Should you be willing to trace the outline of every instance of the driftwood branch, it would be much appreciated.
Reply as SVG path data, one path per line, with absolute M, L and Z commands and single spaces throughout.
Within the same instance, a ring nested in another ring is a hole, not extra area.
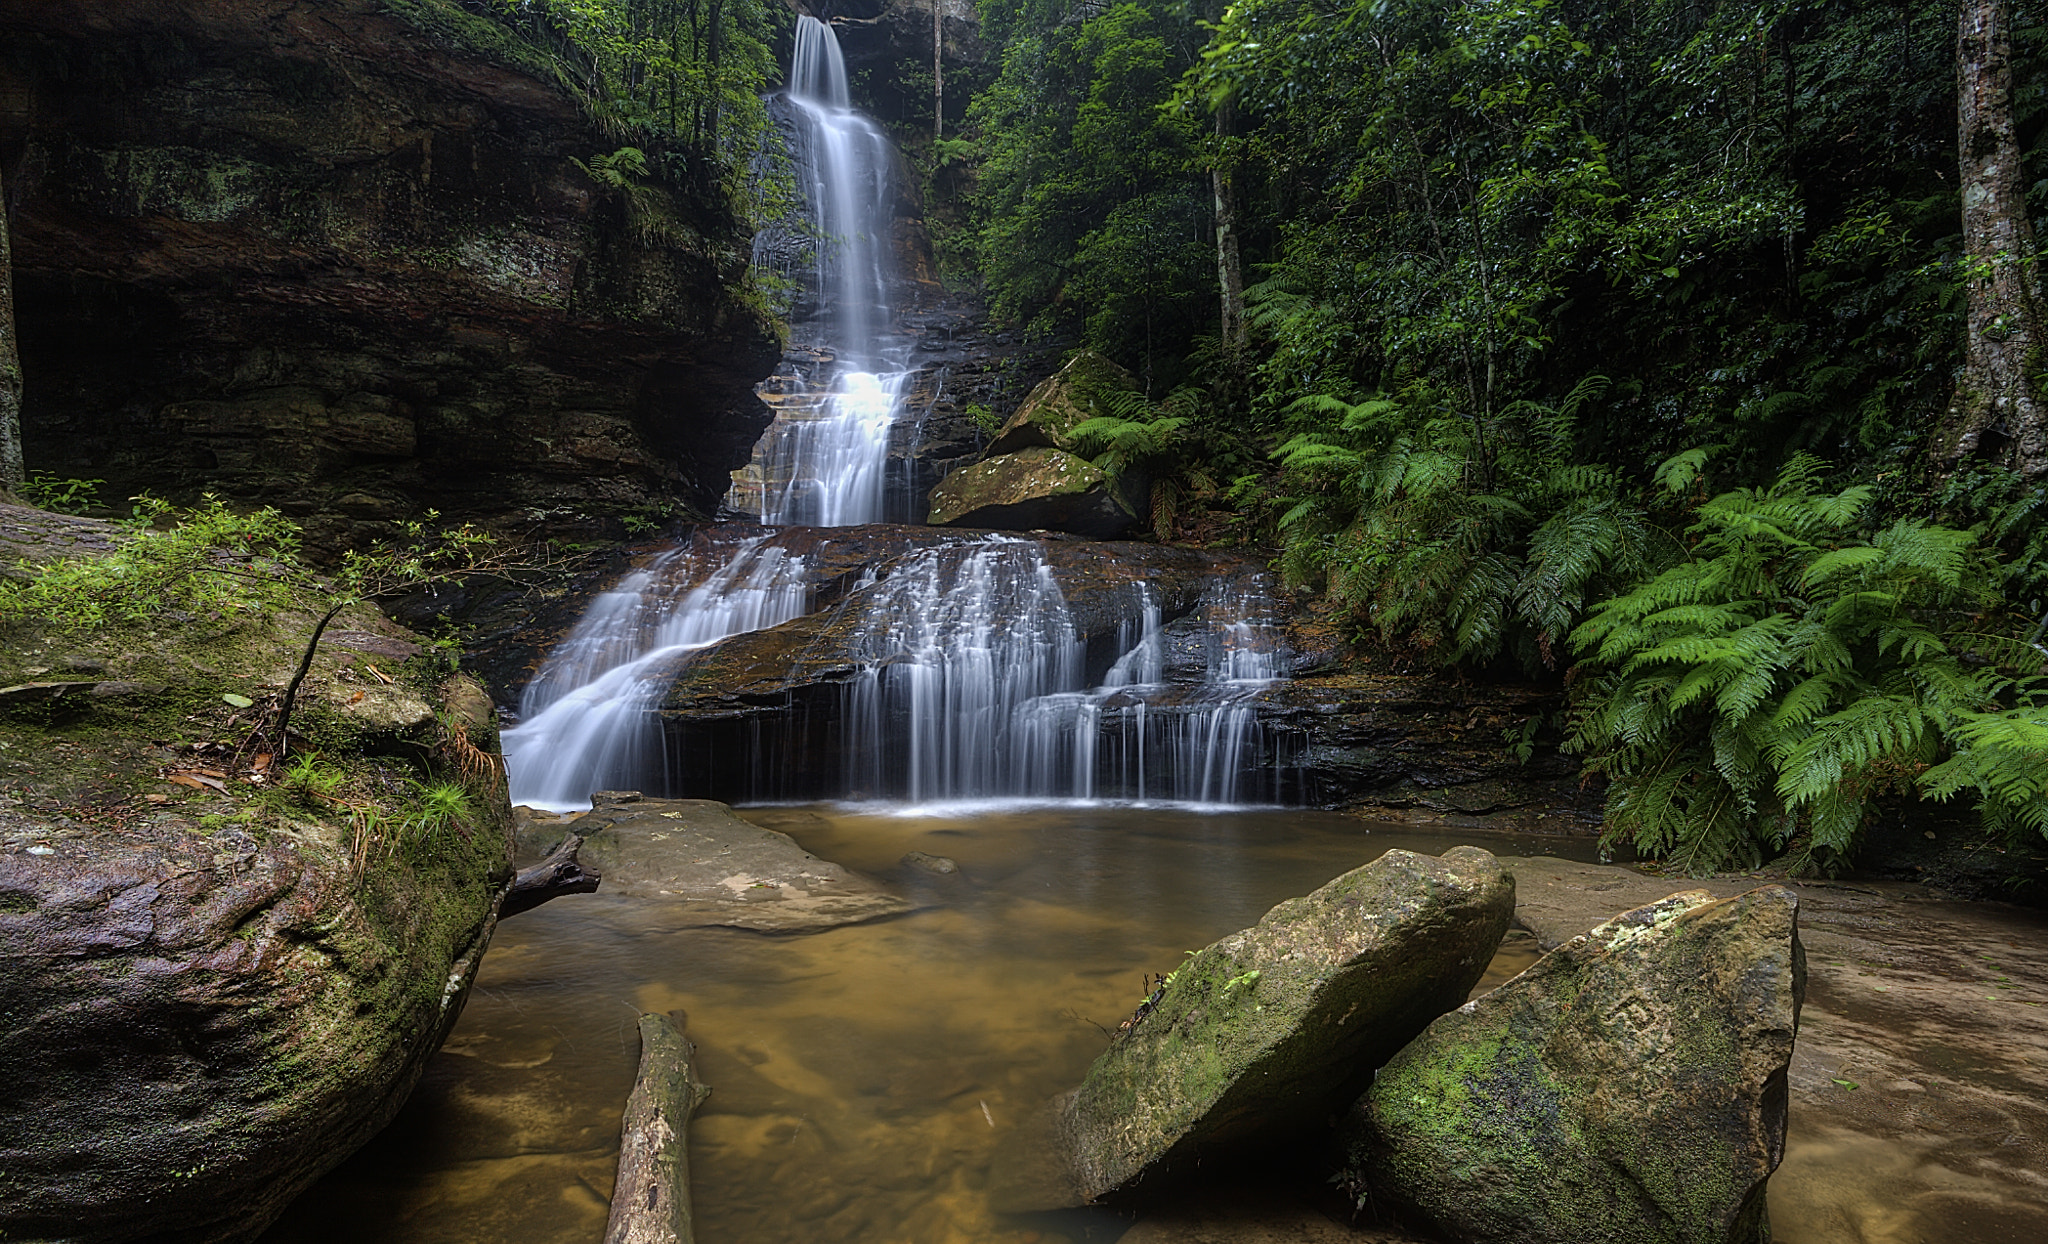
M 638 1076 L 623 1117 L 621 1153 L 604 1244 L 692 1244 L 693 1229 L 685 1135 L 690 1117 L 710 1092 L 694 1075 L 694 1047 L 666 1015 L 650 1013 L 640 1016 L 641 1054 Z
M 601 880 L 601 873 L 582 864 L 576 857 L 584 839 L 572 834 L 550 856 L 516 875 L 498 913 L 501 919 L 524 912 L 563 895 L 598 891 Z

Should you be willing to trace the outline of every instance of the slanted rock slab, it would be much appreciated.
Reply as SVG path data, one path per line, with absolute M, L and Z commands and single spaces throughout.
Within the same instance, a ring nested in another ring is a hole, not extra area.
M 987 527 L 1008 530 L 1051 530 L 1104 538 L 1123 533 L 1136 523 L 1135 506 L 1120 495 L 1102 470 L 1085 459 L 1059 448 L 1033 446 L 991 457 L 951 472 L 930 492 L 928 521 L 932 526 Z
M 602 873 L 604 893 L 675 902 L 669 923 L 719 925 L 771 932 L 808 931 L 891 916 L 910 910 L 913 905 L 839 866 L 808 853 L 786 834 L 747 823 L 721 802 L 685 799 L 603 804 L 590 814 L 564 821 L 534 819 L 520 837 L 529 850 L 574 831 L 586 837 L 579 858 Z
M 1440 1018 L 1384 1067 L 1349 1119 L 1348 1164 L 1359 1193 L 1413 1225 L 1468 1244 L 1748 1244 L 1769 1239 L 1764 1187 L 1785 1149 L 1787 1078 L 1806 975 L 1797 930 L 1798 897 L 1783 887 L 1767 887 L 1724 899 L 1690 890 L 1622 914 L 1563 945 L 1509 983 Z
M 1276 905 L 1257 925 L 1211 944 L 1176 971 L 1155 1004 L 1096 1060 L 1081 1087 L 1059 1104 L 1059 1136 L 1080 1199 L 1091 1201 L 1157 1188 L 1214 1153 L 1268 1141 L 1285 1141 L 1322 1126 L 1364 1087 L 1372 1072 L 1436 1017 L 1461 1003 L 1484 972 L 1513 915 L 1514 881 L 1486 851 L 1461 845 L 1436 858 L 1395 849 L 1314 892 Z

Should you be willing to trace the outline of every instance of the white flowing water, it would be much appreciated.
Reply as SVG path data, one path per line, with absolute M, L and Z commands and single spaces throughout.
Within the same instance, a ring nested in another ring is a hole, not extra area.
M 918 557 L 877 586 L 862 644 L 869 663 L 845 693 L 847 768 L 857 790 L 923 802 L 997 797 L 1161 800 L 1226 804 L 1277 794 L 1279 782 L 1246 781 L 1268 754 L 1276 770 L 1285 760 L 1263 735 L 1255 696 L 1281 675 L 1281 649 L 1258 591 L 1220 590 L 1204 606 L 1206 669 L 1198 686 L 1166 683 L 1166 634 L 1159 606 L 1141 584 L 1119 632 L 1119 655 L 1093 689 L 1085 685 L 1086 650 L 1058 584 L 1036 541 L 993 536 L 962 557 L 956 550 L 933 550 Z
M 809 16 L 799 16 L 788 94 L 794 131 L 794 162 L 808 207 L 823 339 L 807 360 L 763 386 L 763 396 L 777 411 L 749 466 L 736 474 L 728 508 L 758 515 L 763 523 L 838 526 L 883 521 L 888 451 L 909 371 L 891 348 L 897 268 L 891 246 L 896 206 L 895 151 L 881 128 L 850 105 L 844 62 L 832 28 Z
M 759 512 L 768 524 L 848 525 L 881 520 L 889 438 L 907 371 L 878 371 L 894 312 L 890 298 L 894 273 L 888 242 L 894 212 L 893 149 L 879 127 L 850 107 L 844 62 L 831 29 L 811 17 L 800 17 L 788 93 L 798 117 L 796 162 L 812 217 L 819 295 L 835 354 L 814 352 L 824 366 L 789 378 L 774 404 L 778 413 L 756 450 Z M 744 542 L 708 577 L 674 550 L 596 599 L 572 634 L 553 651 L 522 697 L 521 722 L 503 736 L 513 802 L 557 811 L 588 807 L 594 790 L 627 787 L 669 788 L 657 707 L 683 654 L 735 634 L 778 624 L 808 611 L 801 564 L 759 537 Z
M 588 808 L 592 791 L 644 785 L 664 768 L 660 725 L 652 710 L 672 682 L 675 662 L 684 654 L 738 633 L 775 625 L 808 612 L 809 596 L 801 561 L 759 536 L 712 554 L 716 568 L 701 577 L 688 548 L 670 550 L 599 597 L 524 690 L 520 723 L 502 735 L 512 802 L 557 812 Z

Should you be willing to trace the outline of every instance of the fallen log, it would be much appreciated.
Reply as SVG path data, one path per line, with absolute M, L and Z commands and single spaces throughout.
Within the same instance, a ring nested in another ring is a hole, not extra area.
M 689 1119 L 711 1090 L 696 1078 L 693 1063 L 694 1047 L 668 1016 L 649 1012 L 640 1016 L 641 1056 L 638 1075 L 622 1120 L 622 1144 L 604 1244 L 692 1244 L 693 1228 L 685 1137 Z
M 576 856 L 584 841 L 580 836 L 571 835 L 546 859 L 516 874 L 499 910 L 499 919 L 522 913 L 562 895 L 598 891 L 602 878 L 601 872 L 582 864 Z

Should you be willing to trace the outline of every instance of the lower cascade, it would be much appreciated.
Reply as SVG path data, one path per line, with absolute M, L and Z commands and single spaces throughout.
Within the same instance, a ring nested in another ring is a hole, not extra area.
M 762 799 L 821 796 L 919 803 L 984 799 L 1102 799 L 1227 805 L 1286 801 L 1298 759 L 1295 735 L 1267 727 L 1258 711 L 1259 694 L 1282 676 L 1286 657 L 1267 594 L 1253 576 L 1215 576 L 1194 608 L 1171 620 L 1142 580 L 1111 589 L 1115 621 L 1084 634 L 1039 540 L 997 535 L 943 541 L 869 569 L 829 608 L 855 611 L 846 646 L 855 670 L 824 711 L 838 717 L 831 754 L 818 756 L 788 734 L 756 724 L 739 734 L 744 754 L 698 755 L 667 740 L 660 702 L 685 663 L 732 635 L 775 627 L 811 612 L 815 570 L 785 543 L 820 548 L 827 534 L 803 529 L 733 538 L 731 528 L 713 527 L 697 545 L 665 551 L 597 599 L 527 688 L 523 721 L 504 736 L 515 802 L 559 811 L 587 807 L 593 790 L 617 788 Z M 735 792 L 730 772 L 749 775 Z
M 1280 764 L 1265 782 L 1249 763 L 1270 752 L 1250 698 L 1279 675 L 1278 645 L 1269 626 L 1245 616 L 1246 598 L 1209 600 L 1203 681 L 1191 688 L 1166 683 L 1161 611 L 1141 583 L 1119 628 L 1118 656 L 1096 686 L 1086 684 L 1086 654 L 1057 581 L 1034 541 L 990 536 L 962 559 L 930 550 L 890 577 L 875 596 L 863 640 L 870 659 L 846 693 L 847 770 L 857 791 L 918 801 L 996 797 L 1164 799 L 1227 804 L 1278 795 Z
M 653 709 L 672 679 L 675 660 L 734 634 L 774 625 L 806 612 L 809 596 L 800 561 L 757 535 L 728 548 L 715 540 L 704 553 L 689 546 L 671 548 L 594 600 L 585 615 L 524 689 L 520 724 L 504 733 L 502 741 L 513 803 L 562 811 L 588 807 L 590 792 L 611 787 L 658 784 L 665 754 Z M 712 564 L 708 574 L 693 575 L 706 561 Z

